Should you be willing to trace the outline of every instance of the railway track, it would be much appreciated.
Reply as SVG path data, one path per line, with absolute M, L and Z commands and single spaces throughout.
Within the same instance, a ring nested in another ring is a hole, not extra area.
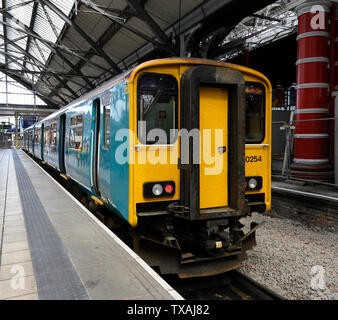
M 178 292 L 187 300 L 285 300 L 285 298 L 254 280 L 240 272 L 236 270 L 221 275 L 209 277 L 189 279 L 176 279 L 164 276 L 164 279 Z

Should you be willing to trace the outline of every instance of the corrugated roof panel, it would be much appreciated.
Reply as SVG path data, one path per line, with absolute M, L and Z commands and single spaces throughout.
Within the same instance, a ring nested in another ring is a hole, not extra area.
M 110 54 L 110 53 L 114 56 L 120 58 L 118 59 L 122 59 L 132 52 L 134 51 L 141 46 L 146 43 L 146 40 L 144 40 L 133 33 L 123 28 L 122 28 L 107 44 L 104 48 L 107 53 Z
M 174 23 L 179 19 L 180 5 L 181 3 L 181 17 L 182 17 L 205 1 L 206 0 L 186 0 L 182 1 L 178 0 L 173 0 L 169 1 L 165 0 L 148 0 L 145 6 L 147 12 L 151 14 L 151 15 L 157 22 L 162 21 L 163 24 L 168 24 L 170 25 Z
M 7 45 L 8 53 L 9 55 L 13 57 L 20 57 L 24 54 L 22 53 L 16 48 L 10 44 Z M 18 62 L 20 62 L 19 60 Z
M 27 35 L 24 33 L 17 31 L 14 29 L 10 27 L 7 27 L 7 38 L 10 40 L 14 41 L 13 47 L 18 46 L 22 49 L 24 50 L 26 49 Z M 11 25 L 14 25 L 14 27 L 16 27 L 15 25 L 12 21 L 8 23 Z M 15 49 L 19 51 L 21 49 Z M 19 39 L 21 40 L 16 40 Z
M 51 52 L 51 49 L 43 43 L 41 41 L 37 40 L 36 43 L 36 45 L 38 45 L 42 53 L 42 54 L 46 61 L 47 61 L 49 56 Z
M 107 18 L 101 15 L 97 14 L 84 13 L 80 13 L 74 20 L 77 25 L 88 34 L 91 38 L 96 40 L 99 39 L 111 24 L 111 21 Z
M 103 73 L 103 71 L 98 69 L 93 66 L 89 64 L 86 64 L 85 66 L 81 68 L 81 72 L 85 75 L 89 75 L 93 77 L 97 77 Z
M 70 88 L 74 90 L 75 92 L 81 89 L 82 87 L 72 82 L 68 81 L 67 84 Z
M 37 13 L 34 26 L 34 31 L 45 39 L 54 42 L 56 41 L 57 37 L 54 32 L 48 21 L 48 20 L 41 5 L 39 5 L 37 11 Z M 55 22 L 53 19 L 53 23 Z
M 30 24 L 32 13 L 33 7 L 33 3 L 31 2 L 23 6 L 9 10 L 9 13 L 17 19 L 19 20 L 27 26 L 31 25 Z M 6 0 L 6 7 L 12 7 L 12 6 L 26 2 L 29 2 L 29 0 Z
M 122 10 L 126 8 L 127 4 L 125 0 L 100 0 L 98 1 L 93 1 L 97 4 L 98 4 L 103 7 L 108 7 L 120 10 Z
M 129 19 L 127 24 L 132 27 L 139 31 L 140 32 L 148 36 L 148 37 L 152 37 L 156 36 L 154 34 L 148 26 L 148 25 L 138 18 L 134 17 L 133 17 Z
M 62 53 L 64 57 L 65 55 L 66 59 L 67 59 L 74 65 L 76 65 L 81 59 L 72 54 L 68 53 L 65 51 L 63 52 Z M 67 66 L 68 68 L 68 64 L 66 64 Z
M 56 56 L 55 56 L 53 60 L 51 62 L 49 66 L 49 67 L 55 71 L 63 73 L 65 73 L 69 72 L 71 68 L 70 67 L 67 63 L 64 62 L 64 60 Z
M 111 68 L 110 64 L 107 63 L 105 59 L 97 55 L 95 55 L 89 60 L 104 68 L 108 70 L 109 69 Z M 113 59 L 114 62 L 118 62 L 118 59 L 114 58 L 116 59 Z M 101 70 L 100 72 L 102 72 Z
M 71 48 L 75 48 L 80 50 L 84 52 L 87 52 L 90 48 L 90 44 L 81 36 L 80 36 L 78 32 L 71 28 L 69 28 L 67 32 L 67 34 L 64 38 L 63 43 L 64 45 Z
M 67 16 L 68 16 L 73 6 L 75 1 L 73 0 L 50 0 L 50 2 L 54 4 L 57 7 Z
M 29 50 L 29 54 L 34 57 L 41 62 L 42 65 L 44 65 L 44 60 L 40 53 L 40 52 L 37 47 L 34 41 L 31 41 Z M 46 57 L 46 54 L 44 54 L 44 57 Z

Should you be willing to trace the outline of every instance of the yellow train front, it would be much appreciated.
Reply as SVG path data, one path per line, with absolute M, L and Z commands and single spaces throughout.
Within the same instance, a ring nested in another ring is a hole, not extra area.
M 129 94 L 129 209 L 129 222 L 132 227 L 134 249 L 152 266 L 158 266 L 162 273 L 187 277 L 218 274 L 238 267 L 246 256 L 245 251 L 255 245 L 255 231 L 259 226 L 251 222 L 251 231 L 245 234 L 240 219 L 254 211 L 264 212 L 270 209 L 271 201 L 270 185 L 271 151 L 271 84 L 265 76 L 251 69 L 231 64 L 206 60 L 173 58 L 147 62 L 135 68 L 130 74 L 126 88 Z

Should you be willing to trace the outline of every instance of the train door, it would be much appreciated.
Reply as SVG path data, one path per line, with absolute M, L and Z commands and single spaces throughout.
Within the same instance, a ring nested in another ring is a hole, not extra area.
M 99 134 L 98 155 L 98 165 L 97 172 L 99 183 L 100 181 L 99 189 L 102 199 L 109 199 L 111 194 L 110 189 L 111 188 L 110 181 L 110 168 L 111 164 L 110 157 L 110 114 L 111 116 L 110 107 L 110 91 L 106 91 L 103 95 L 101 102 L 100 130 Z
M 197 144 L 190 139 L 188 147 L 183 145 L 181 135 L 180 186 L 180 204 L 187 208 L 190 220 L 200 220 L 204 217 L 213 218 L 227 217 L 243 209 L 245 204 L 244 189 L 245 178 L 244 165 L 245 135 L 245 84 L 242 72 L 228 68 L 204 65 L 191 68 L 184 72 L 181 79 L 181 128 L 191 132 L 198 128 L 199 132 Z
M 100 122 L 101 112 L 100 99 L 93 100 L 92 113 L 92 118 L 93 120 L 91 134 L 91 148 L 92 146 L 91 155 L 91 186 L 96 195 L 100 196 L 99 176 L 98 175 L 99 170 L 98 166 L 99 162 L 100 138 Z
M 31 146 L 32 150 L 31 149 L 32 154 L 35 154 L 35 150 L 36 144 L 35 138 L 36 132 L 35 134 L 36 129 L 35 126 L 32 130 L 32 138 L 31 140 L 32 142 Z
M 200 86 L 200 135 L 201 154 L 200 161 L 200 208 L 226 207 L 228 204 L 228 195 L 226 191 L 228 188 L 228 163 L 227 159 L 228 139 L 228 96 L 226 88 L 216 87 Z M 219 191 L 224 189 L 224 193 Z
M 45 131 L 44 124 L 41 125 L 40 133 L 41 131 L 40 138 L 40 153 L 41 157 L 40 157 L 43 162 L 44 160 L 44 151 L 43 153 L 45 142 Z
M 64 173 L 66 172 L 65 167 L 65 136 L 66 118 L 66 114 L 62 114 L 60 117 L 59 128 L 59 141 L 58 146 L 59 164 L 60 172 Z

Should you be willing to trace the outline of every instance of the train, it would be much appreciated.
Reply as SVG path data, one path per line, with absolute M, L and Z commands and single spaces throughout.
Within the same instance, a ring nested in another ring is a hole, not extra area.
M 120 221 L 132 240 L 130 245 L 149 265 L 158 268 L 162 274 L 175 274 L 182 278 L 215 275 L 238 268 L 247 255 L 247 250 L 256 245 L 255 232 L 261 226 L 253 221 L 247 229 L 240 220 L 252 213 L 269 211 L 271 206 L 271 119 L 272 89 L 269 80 L 259 72 L 243 66 L 218 61 L 190 58 L 168 58 L 147 61 L 111 79 L 28 128 L 24 130 L 24 150 L 35 158 L 78 186 L 87 197 L 98 206 L 104 207 Z

